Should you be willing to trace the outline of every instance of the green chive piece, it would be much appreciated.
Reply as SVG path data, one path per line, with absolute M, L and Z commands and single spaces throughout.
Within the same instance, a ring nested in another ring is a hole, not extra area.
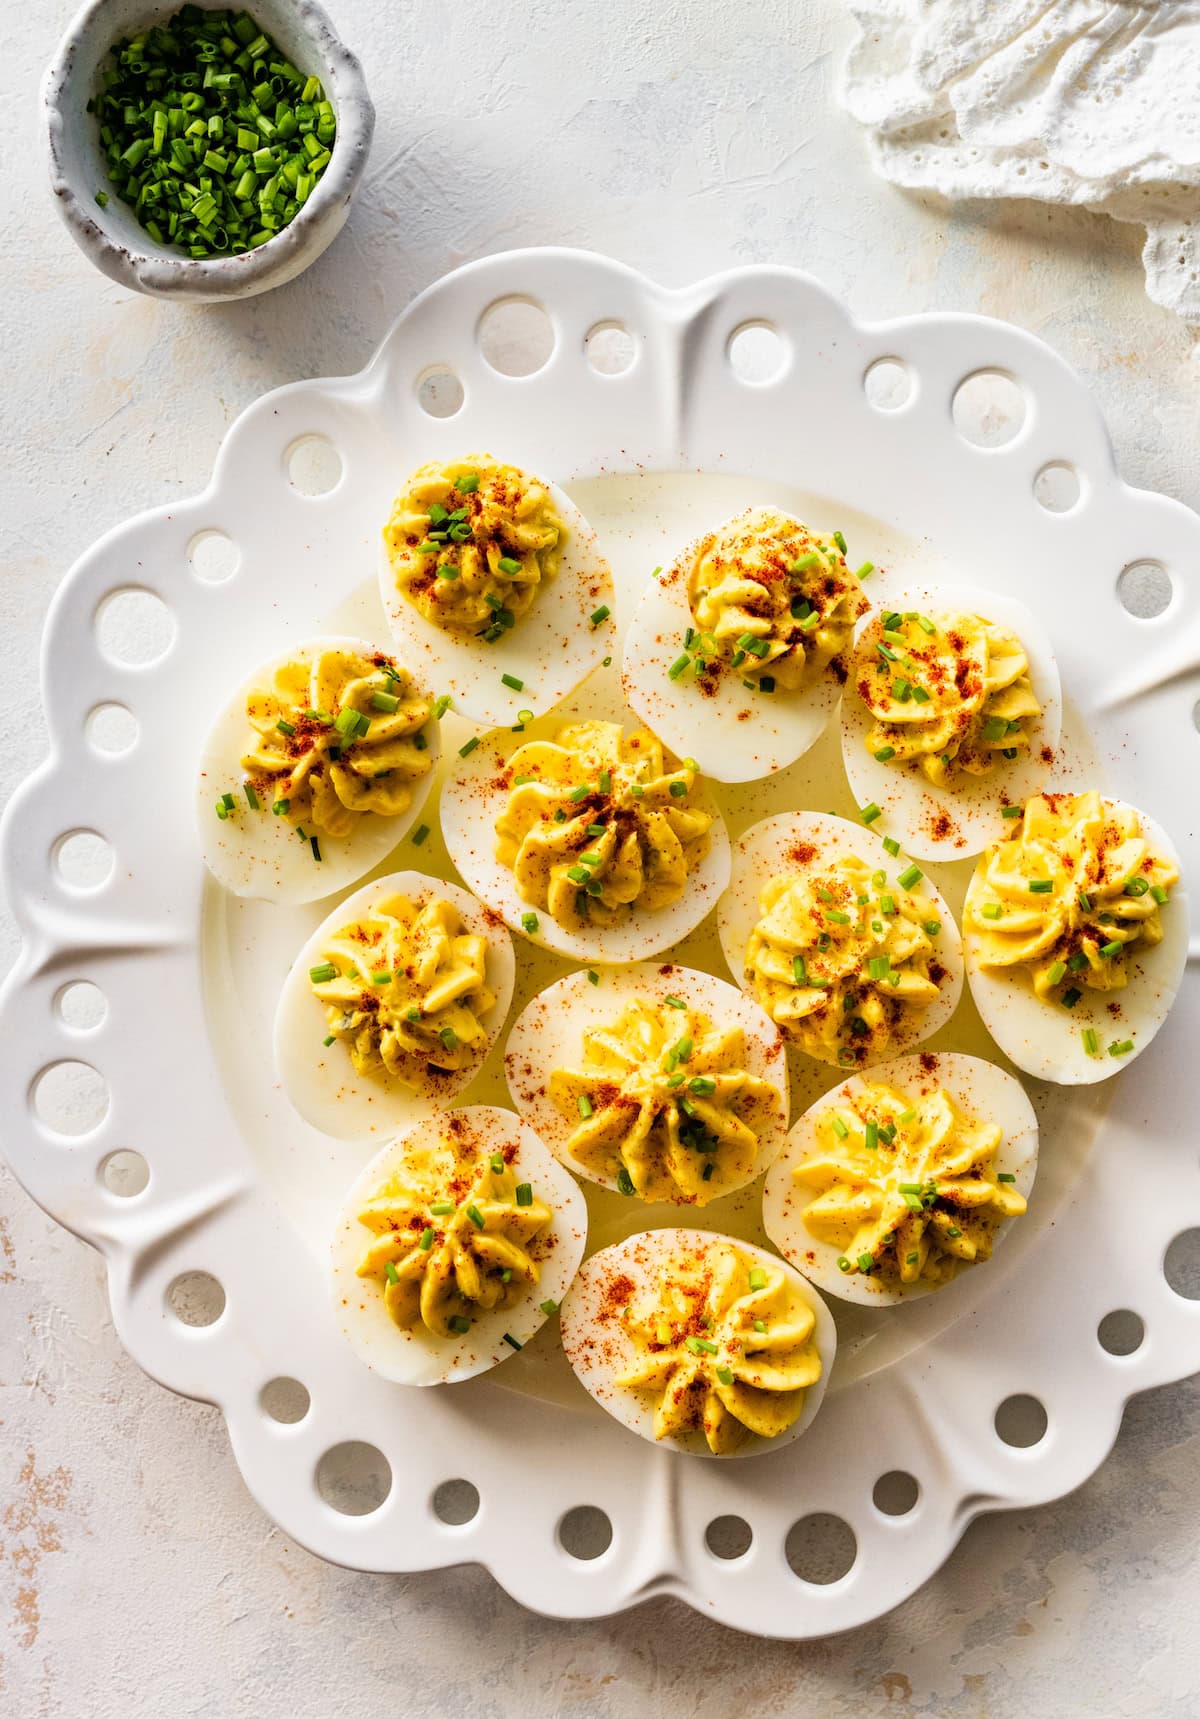
M 1052 894 L 1054 885 L 1052 879 L 1031 879 L 1028 885 L 1028 893 L 1039 894 Z
M 466 1214 L 468 1218 L 475 1227 L 481 1230 L 485 1227 L 485 1221 L 477 1206 L 473 1203 L 466 1206 Z
M 897 857 L 900 852 L 900 843 L 893 838 L 885 836 L 882 840 L 882 845 L 886 851 L 893 857 Z
M 668 996 L 663 999 L 665 1005 L 678 1010 L 686 1010 L 687 1004 L 683 1001 L 673 996 Z
M 766 1287 L 767 1279 L 765 1270 L 760 1267 L 751 1267 L 749 1273 L 749 1286 L 752 1291 L 762 1290 Z
M 450 695 L 441 695 L 436 698 L 432 710 L 434 720 L 440 720 L 451 706 L 452 700 Z
M 258 795 L 252 783 L 248 782 L 244 784 L 244 792 L 247 803 L 252 810 L 260 810 L 260 804 Z
M 497 564 L 500 572 L 508 576 L 515 576 L 521 572 L 521 565 L 520 561 L 511 557 L 500 557 Z
M 719 1346 L 707 1339 L 692 1335 L 685 1339 L 685 1345 L 694 1355 L 715 1355 L 719 1353 Z
M 380 986 L 389 983 L 392 977 L 391 969 L 385 967 L 371 972 L 370 975 L 370 981 L 373 986 Z
M 860 814 L 863 823 L 868 826 L 882 815 L 882 810 L 877 803 L 872 802 L 861 809 Z
M 1109 1056 L 1118 1057 L 1127 1055 L 1134 1050 L 1134 1043 L 1132 1038 L 1120 1041 L 1115 1041 L 1109 1045 L 1108 1052 Z
M 592 627 L 596 627 L 609 617 L 611 610 L 608 605 L 601 605 L 589 615 L 589 620 Z
M 393 714 L 398 710 L 400 701 L 398 697 L 383 691 L 373 691 L 371 699 L 372 707 L 387 714 Z
M 679 656 L 668 670 L 668 676 L 670 680 L 677 681 L 691 663 L 691 659 L 686 653 Z
M 332 1033 L 323 1039 L 322 1044 L 326 1047 L 331 1046 L 335 1041 L 335 1036 Z
M 1052 965 L 1048 973 L 1048 983 L 1052 986 L 1058 985 L 1066 975 L 1067 969 L 1066 963 L 1057 959 Z
M 875 569 L 875 564 L 869 560 L 863 562 L 856 571 L 855 577 L 861 582 L 866 580 Z
M 522 927 L 528 933 L 533 934 L 537 932 L 539 925 L 538 916 L 532 912 L 527 912 L 522 915 Z
M 1002 809 L 1002 816 L 1006 819 L 1014 819 L 1022 816 L 1023 808 L 1019 805 L 1005 805 Z
M 588 982 L 597 987 L 601 978 L 597 971 L 589 969 L 587 973 Z
M 835 530 L 831 536 L 843 556 L 847 554 L 847 545 L 845 537 L 840 530 Z
M 1078 904 L 1081 910 L 1089 913 L 1092 909 L 1092 902 L 1090 896 L 1084 891 L 1078 892 Z
M 1098 1054 L 1100 1048 L 1099 1037 L 1095 1028 L 1089 1027 L 1081 1030 L 1081 1039 L 1086 1053 L 1091 1056 Z
M 864 1138 L 864 1146 L 870 1150 L 878 1149 L 879 1129 L 877 1122 L 869 1122 L 865 1125 Z
M 1068 1009 L 1073 1009 L 1080 999 L 1083 994 L 1077 989 L 1073 987 L 1065 992 L 1061 1000 L 1062 1006 Z
M 895 756 L 896 750 L 893 746 L 884 746 L 874 752 L 875 759 L 880 762 L 885 762 L 891 759 Z
M 844 1139 L 848 1137 L 849 1129 L 843 1120 L 835 1114 L 832 1118 L 832 1127 L 835 1134 L 839 1139 Z
M 431 1215 L 440 1216 L 447 1216 L 453 1214 L 456 1208 L 454 1203 L 449 1201 L 430 1203 L 429 1210 Z
M 430 827 L 422 823 L 413 833 L 411 837 L 413 845 L 420 846 L 425 842 L 430 833 Z
M 1158 884 L 1151 885 L 1150 893 L 1154 901 L 1159 905 L 1165 905 L 1169 899 L 1168 891 L 1162 886 Z
M 387 1279 L 390 1284 L 396 1284 L 400 1281 L 398 1272 L 393 1261 L 388 1260 L 385 1265 L 385 1271 Z
M 626 1196 L 632 1196 L 635 1191 L 634 1185 L 627 1168 L 623 1164 L 618 1173 L 617 1182 L 619 1191 Z
M 1100 956 L 1105 959 L 1111 959 L 1120 954 L 1124 946 L 1120 940 L 1113 940 L 1102 945 L 1099 950 Z
M 716 1376 L 719 1382 L 727 1387 L 732 1385 L 733 1381 L 733 1374 L 731 1368 L 722 1366 L 715 1369 Z
M 459 477 L 455 482 L 455 489 L 461 494 L 471 494 L 478 491 L 480 483 L 480 477 L 478 472 L 470 472 Z
M 516 1204 L 521 1207 L 530 1207 L 533 1202 L 533 1193 L 531 1183 L 521 1183 L 516 1186 L 515 1193 Z
M 1125 883 L 1123 893 L 1127 896 L 1137 898 L 1147 894 L 1150 888 L 1149 880 L 1143 876 L 1138 875 L 1131 878 Z
M 998 920 L 1001 916 L 1003 911 L 1002 904 L 995 902 L 988 902 L 983 904 L 981 911 L 983 917 L 990 920 Z
M 273 801 L 272 810 L 274 814 L 282 816 L 286 815 L 289 809 L 290 803 L 288 799 L 284 798 Z
M 479 737 L 472 735 L 459 749 L 459 756 L 465 758 L 479 746 L 480 742 Z
M 836 1262 L 839 1269 L 844 1272 L 848 1272 L 852 1269 L 851 1262 L 846 1256 L 839 1256 Z
M 523 709 L 518 711 L 517 716 L 518 722 L 523 727 L 530 723 L 534 720 L 534 714 L 533 710 Z
M 455 1031 L 450 1025 L 439 1030 L 439 1037 L 446 1050 L 453 1051 L 458 1048 L 459 1040 Z
M 916 884 L 920 882 L 924 875 L 921 869 L 913 863 L 901 873 L 897 879 L 898 886 L 906 890 L 912 889 Z
M 540 1304 L 540 1310 L 549 1317 L 556 1313 L 559 1308 L 558 1302 L 551 1298 L 548 1298 Z
M 593 1107 L 589 1098 L 585 1095 L 581 1094 L 577 1100 L 577 1106 L 580 1117 L 585 1120 L 590 1119 L 593 1115 Z
M 427 1226 L 422 1232 L 418 1245 L 422 1251 L 429 1251 L 432 1247 L 436 1232 L 432 1226 Z
M 281 717 L 276 724 L 277 730 L 287 736 L 294 736 L 296 732 L 295 726 Z
M 507 673 L 503 673 L 501 677 L 502 685 L 514 691 L 520 691 L 524 690 L 524 681 Z
M 864 1252 L 858 1256 L 858 1265 L 860 1270 L 864 1272 L 869 1272 L 875 1263 L 873 1255 L 868 1252 Z
M 504 1170 L 505 1164 L 504 1156 L 502 1152 L 497 1152 L 490 1157 L 489 1165 L 493 1173 L 500 1173 Z
M 448 1327 L 451 1332 L 457 1335 L 465 1335 L 470 1329 L 470 1320 L 460 1315 L 455 1315 L 448 1318 Z
M 310 981 L 315 985 L 329 982 L 336 978 L 338 970 L 333 963 L 325 962 L 320 964 L 310 967 L 309 972 Z

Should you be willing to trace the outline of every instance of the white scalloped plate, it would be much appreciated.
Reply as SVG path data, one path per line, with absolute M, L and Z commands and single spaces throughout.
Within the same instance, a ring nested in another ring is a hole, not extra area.
M 1171 1239 L 1200 1220 L 1200 1182 L 1190 1112 L 1200 1001 L 1193 956 L 1174 1015 L 1135 1067 L 1103 1088 L 1063 1093 L 1028 1082 L 1042 1129 L 1042 1163 L 1029 1217 L 948 1309 L 935 1296 L 886 1316 L 838 1308 L 839 1353 L 825 1406 L 804 1441 L 761 1463 L 692 1463 L 629 1436 L 572 1382 L 550 1327 L 494 1375 L 438 1392 L 407 1392 L 363 1370 L 337 1330 L 324 1271 L 325 1245 L 341 1194 L 374 1147 L 326 1138 L 289 1115 L 266 1054 L 276 993 L 295 951 L 328 908 L 232 902 L 206 879 L 193 834 L 191 765 L 212 715 L 210 691 L 273 654 L 289 631 L 380 631 L 375 542 L 398 479 L 417 462 L 480 446 L 556 476 L 593 523 L 613 569 L 620 617 L 666 546 L 754 502 L 773 502 L 851 538 L 853 559 L 877 562 L 877 596 L 933 576 L 996 585 L 1035 606 L 1054 642 L 1065 687 L 1064 739 L 1105 787 L 1162 818 L 1193 875 L 1200 864 L 1193 709 L 1200 686 L 1200 522 L 1182 506 L 1121 483 L 1097 409 L 1064 364 L 1028 333 L 974 317 L 938 316 L 860 327 L 814 282 L 788 270 L 752 267 L 672 293 L 593 255 L 548 250 L 493 257 L 453 274 L 412 303 L 363 374 L 286 386 L 255 404 L 229 431 L 207 492 L 114 530 L 75 565 L 51 606 L 43 650 L 50 758 L 13 798 L 3 828 L 3 870 L 25 945 L 2 996 L 4 1146 L 18 1177 L 47 1211 L 105 1253 L 116 1328 L 139 1364 L 172 1389 L 220 1404 L 246 1481 L 266 1512 L 320 1556 L 367 1570 L 418 1570 L 468 1560 L 483 1563 L 522 1602 L 562 1617 L 608 1613 L 664 1591 L 743 1629 L 801 1639 L 875 1618 L 925 1581 L 979 1511 L 1039 1503 L 1077 1486 L 1106 1455 L 1129 1394 L 1200 1368 L 1200 1307 L 1170 1290 L 1162 1266 Z M 770 781 L 720 791 L 732 837 L 763 815 L 801 805 L 853 814 L 832 734 Z M 554 329 L 553 355 L 538 373 L 515 379 L 490 369 L 478 341 L 487 307 L 515 297 L 542 305 Z M 1015 378 L 1025 402 L 1023 427 L 1003 448 L 971 446 L 954 427 L 950 402 L 962 379 L 984 368 Z M 363 1515 L 342 1514 L 317 1488 L 317 1466 L 333 1446 L 363 1440 L 391 1464 L 391 1491 Z M 156 661 L 130 665 L 105 655 L 109 595 L 134 586 L 169 608 L 173 639 Z M 852 1567 L 828 1584 L 800 1577 L 785 1551 L 792 1525 L 816 1512 L 842 1518 L 858 1543 Z M 67 1059 L 88 1062 L 107 1083 L 107 1113 L 66 1135 L 39 1117 L 57 1081 L 38 1074 Z M 344 467 L 336 488 L 315 498 L 288 484 L 289 450 L 311 436 L 333 443 Z M 1168 571 L 1174 595 L 1157 619 L 1132 618 L 1116 593 L 1123 568 L 1148 560 Z M 64 879 L 65 835 L 98 831 L 115 851 L 108 879 L 88 891 Z M 743 381 L 729 354 L 737 330 L 762 323 L 777 331 L 779 366 L 769 382 Z M 220 1279 L 226 1305 L 201 1329 L 171 1313 L 170 1285 L 195 1270 Z M 1049 1428 L 1030 1448 L 1012 1448 L 994 1430 L 998 1404 L 1027 1393 L 1044 1404 Z M 588 1188 L 593 1248 L 639 1227 L 637 1203 Z M 633 335 L 635 362 L 619 376 L 589 367 L 584 336 L 616 322 Z M 88 713 L 113 702 L 134 713 L 139 738 L 120 756 L 96 751 Z M 1034 498 L 1038 472 L 1059 461 L 1075 467 L 1083 493 L 1070 512 L 1051 513 Z M 146 1157 L 150 1185 L 133 1199 L 108 1191 L 100 1166 L 121 1148 Z M 1096 1337 L 1103 1316 L 1123 1307 L 1142 1317 L 1146 1336 L 1132 1355 L 1110 1356 Z M 301 1380 L 312 1404 L 294 1425 L 271 1419 L 259 1394 L 276 1375 Z M 65 1022 L 58 999 L 75 979 L 100 987 L 108 1013 L 88 1032 Z M 612 1542 L 597 1558 L 574 1557 L 571 1510 L 584 1504 L 608 1514 Z M 455 417 L 426 416 L 420 387 L 440 367 L 458 373 L 466 399 Z M 198 577 L 196 539 L 225 532 L 239 559 L 223 584 Z M 563 971 L 562 961 L 523 944 L 514 1007 Z M 433 1495 L 449 1479 L 472 1481 L 481 1506 L 467 1523 L 442 1520 Z M 750 1525 L 750 1550 L 725 1561 L 707 1547 L 706 1526 L 732 1514 Z M 705 1210 L 704 1222 L 762 1240 L 753 1203 L 732 1196 Z M 899 1469 L 916 1480 L 916 1506 L 889 1516 L 872 1501 L 881 1475 Z M 931 1046 L 987 1052 L 969 997 Z M 437 830 L 417 856 L 403 842 L 389 864 L 449 874 Z M 879 397 L 863 378 L 883 358 L 904 366 L 909 395 Z M 721 971 L 711 917 L 674 958 Z M 504 1101 L 498 1050 L 461 1102 Z M 792 1074 L 796 1115 L 828 1081 L 812 1064 Z M 966 868 L 941 867 L 936 880 L 957 909 Z M 467 732 L 450 718 L 449 756 Z

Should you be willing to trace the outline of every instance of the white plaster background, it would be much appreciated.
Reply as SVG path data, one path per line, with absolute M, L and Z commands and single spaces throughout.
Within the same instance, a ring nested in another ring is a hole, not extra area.
M 291 287 L 241 305 L 187 310 L 132 297 L 93 272 L 58 226 L 45 185 L 34 93 L 73 0 L 0 0 L 0 154 L 5 180 L 0 346 L 5 355 L 0 516 L 0 800 L 44 752 L 34 665 L 42 615 L 62 572 L 96 535 L 132 512 L 201 488 L 225 426 L 260 391 L 298 377 L 358 369 L 410 295 L 459 261 L 515 245 L 556 242 L 602 249 L 673 285 L 742 260 L 803 265 L 868 318 L 938 307 L 1003 315 L 1045 336 L 1085 375 L 1105 406 L 1125 476 L 1200 505 L 1200 372 L 1185 328 L 1144 298 L 1136 232 L 1089 215 L 1029 205 L 949 207 L 901 194 L 871 177 L 859 128 L 833 106 L 831 78 L 850 31 L 836 0 L 738 5 L 717 0 L 490 0 L 330 0 L 341 27 L 363 58 L 380 115 L 373 160 L 347 229 L 323 259 Z M 268 1525 L 242 1488 L 217 1412 L 172 1398 L 127 1361 L 112 1331 L 98 1258 L 48 1221 L 0 1170 L 0 1711 L 14 1719 L 377 1715 L 408 1719 L 469 1711 L 478 1719 L 651 1714 L 889 1716 L 1193 1719 L 1200 1705 L 1200 1392 L 1193 1381 L 1134 1402 L 1111 1460 L 1079 1493 L 1049 1509 L 976 1523 L 937 1579 L 892 1617 L 840 1639 L 804 1646 L 753 1643 L 663 1601 L 605 1623 L 566 1626 L 527 1615 L 475 1568 L 416 1578 L 374 1578 L 323 1566 Z M 14 933 L 3 921 L 0 960 L 11 960 Z

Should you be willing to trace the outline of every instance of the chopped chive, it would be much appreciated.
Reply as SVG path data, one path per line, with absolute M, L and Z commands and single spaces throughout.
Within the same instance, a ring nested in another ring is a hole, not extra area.
M 618 1172 L 617 1183 L 619 1191 L 626 1196 L 631 1196 L 635 1193 L 634 1185 L 627 1168 L 623 1165 Z
M 1047 879 L 1033 879 L 1029 881 L 1028 888 L 1029 893 L 1038 894 L 1053 894 L 1053 880 Z
M 322 1042 L 323 1046 L 327 1047 L 331 1045 L 335 1042 L 335 1036 L 331 1034 L 324 1038 Z
M 519 560 L 505 556 L 498 559 L 497 565 L 500 572 L 509 576 L 514 576 L 521 572 L 521 564 Z
M 849 1130 L 847 1126 L 841 1118 L 835 1114 L 832 1119 L 832 1127 L 835 1134 L 839 1139 L 844 1139 L 848 1137 Z
M 832 535 L 832 539 L 836 544 L 843 556 L 847 554 L 847 546 L 845 537 L 840 530 L 835 530 Z
M 1006 819 L 1014 819 L 1022 815 L 1023 808 L 1019 805 L 1006 805 L 1002 807 L 1002 816 Z
M 1108 1052 L 1110 1056 L 1117 1057 L 1129 1054 L 1135 1048 L 1132 1038 L 1120 1041 L 1115 1041 L 1109 1045 Z
M 599 785 L 600 791 L 607 794 L 611 792 L 612 788 L 612 780 L 611 773 L 607 770 L 601 770 L 599 777 Z
M 692 1335 L 685 1339 L 685 1345 L 694 1355 L 715 1355 L 719 1353 L 719 1346 L 707 1339 Z
M 677 658 L 668 670 L 668 676 L 670 680 L 677 681 L 690 664 L 691 658 L 685 653 Z
M 601 605 L 589 615 L 590 624 L 594 627 L 600 624 L 609 617 L 611 611 L 609 605 Z
M 430 1214 L 436 1216 L 445 1216 L 453 1214 L 456 1208 L 454 1202 L 448 1201 L 430 1203 L 429 1210 Z
M 273 814 L 281 816 L 286 815 L 290 806 L 290 801 L 284 797 L 273 802 L 272 808 Z
M 447 1026 L 439 1030 L 439 1037 L 445 1048 L 450 1051 L 457 1049 L 459 1045 L 458 1037 L 453 1027 Z
M 523 726 L 527 725 L 534 720 L 534 714 L 533 710 L 523 709 L 518 711 L 517 716 L 518 722 Z
M 898 660 L 897 653 L 888 646 L 881 642 L 876 642 L 876 649 L 879 655 L 889 662 L 894 662 Z
M 451 1332 L 457 1335 L 465 1335 L 470 1329 L 470 1320 L 460 1315 L 454 1315 L 449 1318 L 448 1327 Z
M 803 986 L 807 984 L 807 969 L 804 957 L 798 954 L 793 957 L 792 965 L 794 980 L 797 986 Z
M 864 1272 L 869 1272 L 875 1263 L 873 1255 L 868 1252 L 864 1252 L 858 1256 L 858 1265 L 860 1270 Z
M 515 1351 L 520 1351 L 523 1346 L 521 1342 L 509 1333 L 505 1332 L 502 1340 L 507 1344 Z
M 840 910 L 831 910 L 826 910 L 825 917 L 828 922 L 836 924 L 847 925 L 851 923 L 851 916 Z
M 411 838 L 413 845 L 420 846 L 425 842 L 430 833 L 430 827 L 422 823 L 413 833 Z
M 296 731 L 295 726 L 281 717 L 276 724 L 277 730 L 289 737 L 294 735 Z
M 1067 969 L 1066 963 L 1057 959 L 1052 965 L 1047 975 L 1048 983 L 1052 986 L 1058 985 L 1066 975 Z
M 585 1120 L 590 1119 L 593 1115 L 593 1107 L 589 1098 L 585 1095 L 581 1094 L 577 1100 L 577 1106 L 580 1117 Z
M 415 1023 L 420 1021 L 422 1017 L 422 1012 L 420 1007 L 414 1006 L 406 1011 L 405 1018 L 410 1022 Z
M 1090 896 L 1084 891 L 1078 892 L 1078 904 L 1081 910 L 1085 912 L 1091 911 L 1093 905 Z
M 845 1256 L 839 1256 L 836 1262 L 839 1270 L 844 1272 L 848 1272 L 852 1269 L 850 1260 Z
M 398 1273 L 394 1263 L 390 1260 L 385 1263 L 385 1273 L 389 1283 L 395 1285 L 400 1281 Z
M 931 919 L 923 922 L 923 928 L 930 938 L 934 938 L 940 933 L 941 927 L 941 922 L 935 919 Z
M 1149 880 L 1143 876 L 1136 876 L 1131 878 L 1125 883 L 1123 893 L 1127 896 L 1136 898 L 1145 895 L 1150 889 Z
M 695 1076 L 688 1081 L 688 1091 L 696 1095 L 707 1097 L 715 1093 L 717 1086 L 716 1079 L 710 1076 Z
M 479 489 L 480 481 L 480 476 L 478 472 L 470 472 L 461 476 L 455 480 L 455 489 L 461 494 L 469 494 L 474 493 Z
M 490 1168 L 493 1173 L 501 1173 L 505 1167 L 505 1160 L 502 1152 L 497 1152 L 491 1156 L 489 1162 Z
M 389 983 L 392 977 L 391 968 L 384 967 L 380 969 L 372 971 L 369 976 L 370 982 L 373 986 L 380 986 Z
M 868 826 L 882 815 L 882 810 L 877 803 L 872 802 L 860 810 L 861 821 Z
M 683 1001 L 673 996 L 668 996 L 663 999 L 665 1005 L 678 1010 L 686 1010 L 687 1004 Z
M 883 893 L 879 899 L 879 907 L 880 911 L 885 917 L 890 916 L 895 914 L 897 910 L 894 898 L 890 893 Z
M 924 874 L 920 868 L 913 863 L 898 876 L 897 883 L 899 887 L 908 890 L 913 888 L 922 879 Z
M 1081 950 L 1077 950 L 1068 957 L 1066 964 L 1069 970 L 1080 971 L 1088 967 L 1088 959 L 1086 953 Z
M 1169 899 L 1168 891 L 1162 886 L 1158 884 L 1151 885 L 1150 893 L 1154 901 L 1159 905 L 1165 905 Z
M 1016 1178 L 1015 1174 L 1006 1172 L 998 1172 L 997 1177 L 997 1182 L 1010 1184 L 1015 1183 Z
M 432 713 L 434 720 L 440 720 L 451 706 L 452 700 L 450 695 L 439 695 L 433 703 Z
M 1121 940 L 1113 940 L 1100 947 L 1099 952 L 1100 956 L 1105 959 L 1111 959 L 1121 953 L 1124 946 Z
M 422 1232 L 418 1245 L 422 1251 L 428 1251 L 431 1249 L 436 1233 L 432 1226 L 427 1226 Z
M 387 714 L 393 714 L 398 710 L 400 701 L 398 697 L 383 691 L 373 691 L 371 699 L 372 707 Z
M 1098 1035 L 1095 1028 L 1089 1027 L 1081 1030 L 1081 1039 L 1086 1053 L 1090 1056 L 1098 1054 L 1100 1046 Z
M 551 1298 L 548 1298 L 540 1304 L 540 1310 L 549 1317 L 558 1311 L 559 1307 L 558 1302 Z
M 866 580 L 875 569 L 875 564 L 869 560 L 863 562 L 856 571 L 855 576 L 860 582 Z
M 476 1204 L 472 1203 L 467 1205 L 466 1210 L 466 1214 L 468 1218 L 475 1227 L 481 1230 L 485 1227 L 485 1221 Z
M 733 1374 L 731 1368 L 722 1366 L 715 1369 L 716 1376 L 719 1382 L 727 1387 L 732 1385 L 733 1381 Z
M 528 1183 L 521 1183 L 515 1187 L 515 1200 L 517 1205 L 521 1207 L 528 1207 L 532 1205 L 533 1199 L 532 1185 Z
M 512 690 L 519 691 L 524 690 L 524 681 L 508 673 L 504 673 L 501 677 L 502 685 Z
M 522 915 L 521 923 L 524 930 L 532 935 L 537 932 L 539 924 L 538 916 L 532 912 L 527 912 Z
M 896 749 L 889 745 L 880 748 L 874 752 L 875 759 L 880 762 L 886 762 L 895 756 Z
M 749 1273 L 749 1286 L 752 1291 L 757 1291 L 765 1288 L 767 1281 L 765 1269 L 759 1267 L 751 1267 Z
M 1073 1009 L 1082 996 L 1082 992 L 1073 987 L 1065 992 L 1061 1000 L 1062 1006 L 1068 1009 Z
M 310 981 L 314 984 L 322 984 L 330 981 L 337 977 L 337 968 L 331 963 L 325 962 L 309 968 Z
M 878 1150 L 879 1128 L 877 1122 L 869 1122 L 865 1125 L 864 1138 L 864 1146 L 870 1150 Z
M 256 791 L 252 783 L 246 782 L 244 785 L 244 792 L 247 803 L 252 810 L 260 810 L 260 802 Z
M 587 973 L 588 982 L 597 987 L 601 978 L 597 971 L 589 969 Z
M 882 845 L 886 851 L 893 857 L 897 857 L 900 852 L 900 843 L 893 838 L 885 836 L 882 840 Z
M 988 902 L 983 904 L 981 911 L 983 917 L 990 920 L 996 920 L 1001 917 L 1003 910 L 1002 905 L 997 902 Z

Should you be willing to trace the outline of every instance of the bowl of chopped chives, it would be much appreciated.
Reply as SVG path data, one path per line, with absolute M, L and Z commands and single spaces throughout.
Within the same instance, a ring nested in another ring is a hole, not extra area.
M 253 10 L 141 0 L 90 0 L 71 25 L 45 78 L 42 97 L 53 193 L 68 230 L 91 261 L 117 283 L 153 296 L 203 302 L 251 296 L 294 278 L 323 252 L 343 225 L 369 153 L 375 115 L 358 60 L 343 44 L 316 0 L 253 0 Z

